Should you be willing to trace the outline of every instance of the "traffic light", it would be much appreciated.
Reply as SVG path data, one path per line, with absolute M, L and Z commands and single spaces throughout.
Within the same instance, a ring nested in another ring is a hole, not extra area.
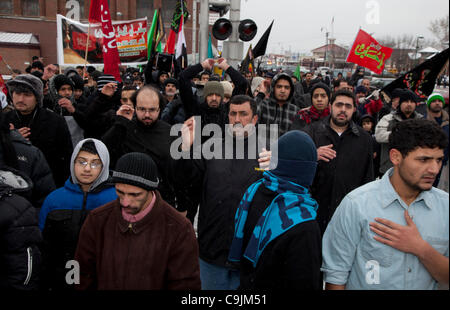
M 214 37 L 218 40 L 225 40 L 231 35 L 233 28 L 231 22 L 227 19 L 223 18 L 219 18 L 214 24 L 212 29 L 212 33 Z
M 249 19 L 245 19 L 240 22 L 238 32 L 239 30 L 239 39 L 245 42 L 250 41 L 256 36 L 257 30 L 257 26 L 255 22 L 253 20 Z
M 227 19 L 223 18 L 219 18 L 214 24 L 212 30 L 213 36 L 218 40 L 222 41 L 227 39 L 231 35 L 233 31 L 233 27 L 231 22 Z M 240 22 L 238 31 L 239 39 L 245 42 L 250 41 L 256 36 L 257 30 L 257 25 L 253 20 L 249 19 L 245 19 Z M 229 11 L 230 7 L 230 2 L 226 0 L 209 0 L 209 10 L 215 12 L 219 13 L 220 17 L 224 15 Z

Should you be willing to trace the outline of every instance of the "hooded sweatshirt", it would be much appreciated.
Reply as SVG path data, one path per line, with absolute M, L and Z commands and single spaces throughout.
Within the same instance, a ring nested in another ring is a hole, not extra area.
M 84 221 L 90 211 L 116 199 L 117 197 L 114 186 L 109 181 L 109 154 L 107 148 L 101 141 L 94 139 L 86 139 L 79 142 L 76 146 L 72 155 L 70 168 L 71 176 L 66 182 L 65 186 L 54 191 L 46 198 L 40 212 L 39 219 L 39 227 L 43 233 L 44 242 L 43 251 L 43 286 L 47 288 L 62 288 L 67 287 L 65 281 L 65 275 L 67 271 L 65 267 L 66 262 L 73 259 L 78 239 L 79 232 Z M 99 156 L 103 164 L 101 172 L 97 178 L 92 184 L 87 192 L 83 192 L 75 175 L 74 168 L 74 162 L 82 146 L 87 141 L 93 141 Z
M 285 133 L 290 130 L 294 119 L 300 108 L 291 102 L 291 100 L 294 94 L 294 84 L 290 76 L 284 73 L 279 73 L 272 79 L 270 98 L 264 99 L 262 93 L 258 94 L 256 100 L 258 104 L 258 122 L 262 125 L 266 125 L 266 135 L 268 138 L 271 134 L 275 137 L 275 131 L 271 129 L 271 125 L 275 124 L 278 129 L 278 133 L 277 137 L 281 136 Z M 274 90 L 275 86 L 280 79 L 287 80 L 291 86 L 291 90 L 288 98 L 282 106 L 279 105 L 275 96 L 275 92 Z

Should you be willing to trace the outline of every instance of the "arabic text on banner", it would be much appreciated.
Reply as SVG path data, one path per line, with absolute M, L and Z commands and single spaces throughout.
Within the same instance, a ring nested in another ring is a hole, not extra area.
M 129 63 L 146 62 L 147 58 L 147 18 L 124 21 L 117 21 L 112 23 L 116 36 L 116 42 L 121 63 L 125 65 Z M 58 35 L 58 55 L 59 63 L 63 65 L 71 65 L 84 64 L 84 60 L 86 49 L 86 41 L 89 24 L 83 24 L 60 15 L 59 14 L 57 19 Z M 88 55 L 87 60 L 89 64 L 103 64 L 103 57 L 102 53 L 103 39 L 102 32 L 100 24 L 91 24 L 89 34 Z

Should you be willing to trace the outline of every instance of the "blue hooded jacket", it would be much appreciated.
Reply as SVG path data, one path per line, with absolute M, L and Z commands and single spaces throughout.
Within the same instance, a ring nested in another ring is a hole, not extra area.
M 64 186 L 55 190 L 47 196 L 40 211 L 39 218 L 39 227 L 42 232 L 43 238 L 42 253 L 43 255 L 41 277 L 41 286 L 45 289 L 73 289 L 73 286 L 67 285 L 65 277 L 67 272 L 66 265 L 67 262 L 74 259 L 75 251 L 77 246 L 79 233 L 84 222 L 89 212 L 94 209 L 114 200 L 117 198 L 115 188 L 109 181 L 109 154 L 107 148 L 101 141 L 94 139 L 85 139 L 78 143 L 72 155 L 71 162 L 71 177 L 66 181 Z M 94 142 L 97 152 L 103 164 L 102 170 L 97 178 L 91 185 L 87 192 L 83 192 L 75 175 L 74 168 L 75 159 L 78 155 L 82 146 L 86 141 L 90 141 Z
M 94 209 L 116 199 L 117 195 L 114 186 L 108 182 L 109 174 L 109 154 L 105 145 L 97 139 L 86 139 L 79 142 L 74 151 L 72 156 L 70 169 L 72 175 L 65 183 L 64 187 L 59 188 L 48 195 L 40 211 L 39 218 L 39 226 L 42 232 L 44 230 L 47 217 L 50 213 L 62 210 L 84 210 L 89 211 Z M 87 193 L 83 192 L 76 179 L 74 171 L 74 161 L 85 141 L 93 141 L 95 145 L 103 164 L 103 168 L 98 177 L 91 186 Z

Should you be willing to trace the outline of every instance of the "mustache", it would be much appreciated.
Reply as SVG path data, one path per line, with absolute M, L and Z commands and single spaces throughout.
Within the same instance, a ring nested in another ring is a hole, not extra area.
M 436 178 L 437 174 L 434 174 L 430 175 L 425 175 L 421 177 L 425 178 Z

